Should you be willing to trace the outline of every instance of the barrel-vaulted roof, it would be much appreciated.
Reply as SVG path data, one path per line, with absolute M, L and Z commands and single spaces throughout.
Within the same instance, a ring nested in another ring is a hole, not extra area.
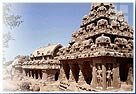
M 56 49 L 61 48 L 63 46 L 60 44 L 53 44 L 51 45 L 46 46 L 42 47 L 41 47 L 35 50 L 31 55 L 31 57 L 43 56 L 44 54 L 44 56 L 49 55 L 53 55 Z

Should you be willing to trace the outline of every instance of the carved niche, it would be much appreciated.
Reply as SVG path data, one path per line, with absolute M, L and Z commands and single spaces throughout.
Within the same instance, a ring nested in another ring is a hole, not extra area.
M 115 38 L 114 42 L 117 46 L 119 50 L 123 50 L 127 49 L 127 47 L 128 41 L 124 38 Z
M 96 77 L 97 87 L 102 87 L 102 83 L 103 79 L 102 78 L 102 71 L 103 73 L 102 69 L 102 65 L 100 64 L 96 64 Z
M 100 16 L 104 16 L 105 15 L 107 10 L 105 6 L 100 6 L 97 10 L 97 14 Z
M 120 23 L 116 20 L 115 19 L 111 21 L 111 26 L 114 30 L 118 30 L 120 26 Z
M 108 36 L 104 36 L 104 35 L 103 33 L 100 37 L 96 38 L 96 42 L 94 43 L 96 43 L 98 47 L 110 47 L 111 40 Z
M 105 29 L 107 26 L 108 25 L 108 21 L 105 19 L 101 19 L 97 21 L 98 30 L 99 29 Z
M 74 52 L 79 51 L 80 47 L 81 44 L 79 42 L 75 42 L 72 46 L 73 53 Z
M 84 49 L 88 49 L 92 46 L 93 42 L 94 41 L 90 38 L 91 39 L 85 40 L 83 41 L 82 44 L 84 48 Z
M 108 87 L 112 87 L 113 77 L 113 73 L 112 68 L 113 70 L 113 64 L 111 63 L 107 63 L 106 66 L 106 86 Z

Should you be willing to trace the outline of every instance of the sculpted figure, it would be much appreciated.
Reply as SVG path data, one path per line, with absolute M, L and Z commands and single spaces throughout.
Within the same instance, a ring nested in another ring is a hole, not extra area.
M 87 39 L 89 40 L 84 40 L 82 43 L 82 44 L 85 50 L 86 49 L 90 49 L 90 48 L 93 44 L 93 40 L 91 39 Z
M 113 73 L 109 65 L 108 68 L 108 69 L 106 73 L 107 73 L 107 77 L 106 75 L 107 81 L 107 87 L 111 87 L 112 79 L 112 75 Z
M 93 40 L 92 39 L 88 39 L 88 40 L 83 41 L 82 45 L 83 43 L 83 46 L 91 45 L 89 44 L 93 43 Z
M 103 6 L 102 6 L 98 8 L 97 11 L 100 16 L 105 15 L 106 14 L 106 10 L 108 10 Z
M 101 19 L 97 22 L 98 28 L 104 28 L 108 25 L 108 21 L 105 19 Z
M 117 44 L 119 48 L 120 46 L 120 49 L 123 49 L 127 47 L 125 46 L 129 43 L 128 42 L 125 38 L 115 38 L 114 43 L 115 41 L 116 46 Z
M 100 86 L 102 85 L 102 70 L 99 64 L 97 68 L 99 69 L 96 70 L 97 76 L 97 85 Z
M 75 51 L 76 51 L 77 48 L 79 48 L 80 44 L 81 43 L 75 42 L 72 46 L 73 53 Z

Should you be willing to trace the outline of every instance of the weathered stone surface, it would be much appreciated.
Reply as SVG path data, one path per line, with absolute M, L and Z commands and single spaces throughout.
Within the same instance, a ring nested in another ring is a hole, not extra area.
M 133 72 L 132 74 L 133 66 L 133 28 L 129 26 L 127 22 L 125 21 L 124 16 L 122 12 L 117 12 L 113 4 L 109 3 L 93 3 L 91 9 L 88 14 L 83 17 L 79 29 L 73 32 L 71 40 L 67 46 L 62 48 L 61 44 L 53 46 L 49 45 L 47 47 L 38 49 L 33 52 L 30 57 L 30 60 L 26 61 L 22 64 L 19 63 L 14 66 L 16 70 L 21 73 L 21 70 L 17 68 L 23 69 L 23 74 L 27 77 L 31 77 L 32 79 L 36 79 L 50 82 L 55 81 L 60 81 L 59 88 L 66 90 L 78 91 L 82 90 L 89 91 L 94 90 L 98 91 L 105 90 L 112 90 L 122 88 L 122 83 L 126 83 L 132 86 L 133 80 Z M 32 90 L 38 91 L 41 89 L 37 86 L 34 86 Z
M 79 68 L 80 68 L 78 80 L 79 83 L 86 83 L 85 79 L 82 78 L 86 77 L 81 73 L 86 69 L 83 69 L 83 63 L 81 66 L 81 62 L 91 61 L 90 67 L 91 65 L 92 69 L 92 81 L 90 86 L 99 90 L 113 89 L 120 88 L 120 82 L 123 78 L 121 72 L 123 69 L 118 65 L 124 61 L 121 61 L 122 58 L 126 58 L 126 60 L 130 59 L 132 60 L 133 56 L 132 54 L 133 50 L 133 38 L 131 34 L 133 34 L 133 30 L 132 29 L 124 19 L 124 16 L 122 12 L 117 12 L 114 7 L 113 4 L 103 3 L 96 3 L 92 5 L 92 9 L 90 10 L 89 15 L 85 15 L 82 20 L 82 22 L 79 30 L 78 30 L 72 34 L 72 39 L 74 39 L 74 40 L 69 47 L 71 48 L 68 51 L 71 53 L 64 52 L 63 57 L 65 58 L 61 58 L 60 61 L 62 60 L 66 60 L 67 62 L 71 62 L 71 60 L 74 60 L 74 62 L 78 62 Z M 100 71 L 101 68 L 101 73 L 100 82 L 98 82 L 97 77 Z M 100 69 L 96 68 L 99 63 L 100 65 Z M 130 82 L 130 76 L 128 76 L 128 82 Z M 126 63 L 130 63 L 127 60 Z M 127 73 L 127 69 L 123 70 L 126 71 Z M 70 78 L 71 76 L 73 74 L 70 74 Z M 98 84 L 100 84 L 101 83 L 100 87 Z M 91 60 L 93 59 L 93 63 Z M 71 66 L 70 69 L 72 68 L 73 71 L 73 69 Z M 79 76 L 82 75 L 83 77 Z M 82 87 L 83 86 L 79 87 L 82 88 Z M 65 49 L 68 47 L 64 48 Z M 133 63 L 132 61 L 130 62 Z M 130 72 L 129 75 L 131 74 Z

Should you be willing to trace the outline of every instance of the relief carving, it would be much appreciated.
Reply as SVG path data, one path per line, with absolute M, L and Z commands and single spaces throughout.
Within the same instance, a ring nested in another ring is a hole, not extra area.
M 102 69 L 100 65 L 98 63 L 96 71 L 97 83 L 97 87 L 101 87 L 102 85 Z
M 107 87 L 111 87 L 112 85 L 113 77 L 113 73 L 111 68 L 111 64 L 107 64 L 109 65 L 106 67 L 108 67 L 106 73 L 106 77 L 107 81 L 106 79 L 107 83 Z
M 97 23 L 99 29 L 103 29 L 107 27 L 108 23 L 109 22 L 105 19 L 100 19 Z

